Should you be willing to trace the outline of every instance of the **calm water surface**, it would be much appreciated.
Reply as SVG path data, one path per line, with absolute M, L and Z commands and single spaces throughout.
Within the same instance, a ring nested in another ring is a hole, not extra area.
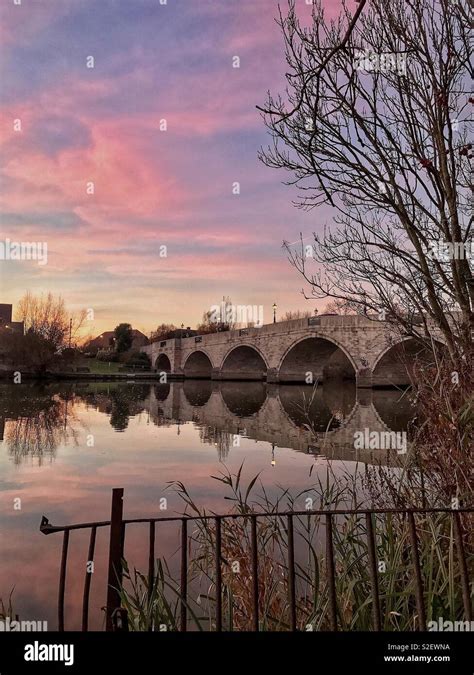
M 383 451 L 354 451 L 353 432 L 362 428 L 404 431 L 412 414 L 408 398 L 395 391 L 357 391 L 351 383 L 332 383 L 313 392 L 311 387 L 266 385 L 262 383 L 218 383 L 192 380 L 164 385 L 141 383 L 76 383 L 44 385 L 0 385 L 0 551 L 0 597 L 5 602 L 13 588 L 12 603 L 21 619 L 47 620 L 51 629 L 56 627 L 57 586 L 62 534 L 42 535 L 38 527 L 44 513 L 54 525 L 109 519 L 112 487 L 125 488 L 124 517 L 166 515 L 159 511 L 160 498 L 167 497 L 168 515 L 181 514 L 185 505 L 167 485 L 173 481 L 182 481 L 200 506 L 223 512 L 230 510 L 222 484 L 210 477 L 227 468 L 235 473 L 244 461 L 244 483 L 258 473 L 269 496 L 277 496 L 282 485 L 295 493 L 314 484 L 317 475 L 324 477 L 329 459 L 335 473 L 356 470 L 357 463 L 383 459 Z M 89 534 L 77 532 L 71 535 L 66 600 L 66 628 L 80 628 L 80 609 Z M 100 627 L 104 603 L 106 529 L 98 531 L 96 566 L 91 589 L 91 627 Z M 135 526 L 133 534 L 127 534 L 125 556 L 146 571 L 146 526 Z M 176 534 L 164 528 L 155 553 L 172 557 L 177 547 Z

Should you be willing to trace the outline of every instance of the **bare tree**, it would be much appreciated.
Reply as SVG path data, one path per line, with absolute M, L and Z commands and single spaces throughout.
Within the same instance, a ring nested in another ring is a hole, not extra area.
M 204 311 L 201 322 L 197 324 L 196 329 L 199 334 L 209 334 L 219 332 L 220 328 L 223 324 L 219 321 L 220 322 L 213 321 L 213 311 L 209 310 L 205 312 Z
M 467 91 L 472 69 L 469 64 L 468 23 L 462 0 L 367 0 L 359 3 L 353 15 L 343 1 L 340 19 L 327 23 L 320 0 L 315 1 L 311 28 L 304 28 L 298 20 L 294 0 L 290 0 L 288 14 L 279 16 L 288 66 L 286 97 L 269 95 L 265 106 L 259 108 L 274 142 L 259 155 L 267 166 L 287 169 L 293 176 L 289 184 L 299 187 L 298 207 L 310 209 L 326 203 L 333 206 L 335 226 L 315 234 L 312 247 L 286 245 L 291 261 L 311 286 L 311 297 L 333 299 L 370 316 L 381 314 L 398 325 L 406 336 L 433 337 L 433 327 L 440 330 L 452 358 L 471 350 L 474 325 L 474 287 L 469 247 L 472 243 L 469 209 L 473 193 L 468 170 L 473 154 L 468 138 L 469 110 L 473 100 Z
M 28 291 L 21 299 L 18 304 L 16 313 L 20 321 L 24 322 L 26 331 L 42 338 L 55 349 L 74 343 L 82 327 L 86 317 L 86 311 L 69 314 L 61 297 L 54 297 L 50 292 L 45 296 L 34 296 Z
M 356 314 L 355 308 L 342 300 L 336 299 L 329 302 L 324 309 L 324 313 L 329 314 L 347 315 L 351 315 Z
M 235 317 L 235 307 L 232 302 L 230 296 L 223 296 L 221 301 L 218 305 L 214 305 L 211 309 L 203 313 L 202 321 L 197 326 L 196 330 L 201 334 L 206 334 L 232 330 L 234 329 L 236 324 Z
M 301 310 L 288 310 L 283 316 L 281 320 L 284 321 L 288 321 L 298 319 L 312 317 L 315 313 L 308 310 L 303 311 Z
M 177 328 L 174 324 L 170 324 L 162 323 L 153 331 L 151 332 L 150 337 L 150 342 L 155 342 L 160 340 L 169 338 L 170 336 Z

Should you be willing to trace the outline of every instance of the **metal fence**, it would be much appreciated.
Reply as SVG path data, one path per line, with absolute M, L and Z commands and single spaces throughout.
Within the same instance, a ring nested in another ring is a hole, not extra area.
M 335 519 L 339 516 L 350 515 L 362 516 L 365 520 L 368 558 L 371 592 L 373 629 L 380 632 L 382 624 L 376 545 L 373 517 L 379 514 L 399 514 L 406 517 L 409 530 L 411 558 L 414 574 L 416 608 L 420 630 L 426 630 L 426 610 L 424 600 L 424 584 L 419 558 L 416 514 L 446 514 L 451 517 L 460 578 L 465 621 L 472 621 L 472 611 L 470 594 L 470 581 L 464 544 L 460 513 L 474 513 L 474 508 L 460 508 L 455 510 L 444 508 L 329 510 L 311 510 L 219 515 L 138 518 L 123 519 L 123 488 L 115 488 L 112 492 L 111 518 L 107 521 L 88 522 L 63 526 L 53 526 L 44 515 L 39 530 L 44 534 L 63 532 L 63 540 L 59 579 L 58 602 L 58 629 L 64 632 L 65 620 L 65 589 L 70 533 L 75 530 L 90 530 L 88 561 L 94 561 L 97 530 L 104 527 L 110 528 L 108 564 L 106 618 L 106 631 L 127 630 L 127 626 L 120 612 L 121 599 L 118 589 L 121 585 L 123 576 L 122 566 L 126 528 L 132 524 L 145 523 L 149 524 L 148 549 L 148 587 L 150 592 L 155 576 L 155 551 L 156 525 L 165 522 L 178 524 L 180 528 L 180 631 L 187 631 L 188 593 L 188 545 L 189 537 L 188 524 L 198 521 L 213 521 L 215 537 L 215 581 L 216 597 L 215 626 L 217 631 L 223 630 L 222 601 L 222 523 L 226 520 L 246 519 L 250 524 L 250 550 L 252 577 L 252 631 L 259 631 L 259 593 L 257 523 L 260 518 L 278 518 L 286 520 L 289 621 L 290 631 L 297 631 L 297 606 L 295 576 L 295 548 L 294 519 L 303 516 L 325 520 L 325 560 L 328 585 L 328 599 L 330 630 L 338 631 L 335 563 L 333 543 L 333 531 Z M 82 608 L 82 630 L 87 632 L 89 621 L 89 600 L 92 571 L 86 570 L 84 584 Z

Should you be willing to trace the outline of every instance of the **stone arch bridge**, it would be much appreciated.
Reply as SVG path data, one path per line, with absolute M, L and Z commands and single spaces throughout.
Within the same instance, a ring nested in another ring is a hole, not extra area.
M 265 325 L 259 328 L 248 328 L 191 337 L 162 340 L 141 348 L 149 355 L 155 372 L 164 372 L 172 378 L 192 378 L 222 380 L 265 380 L 270 383 L 305 382 L 309 384 L 335 377 L 355 380 L 358 387 L 387 386 L 403 386 L 409 384 L 409 370 L 415 359 L 430 360 L 430 354 L 424 346 L 412 339 L 401 338 L 388 322 L 364 316 L 325 315 Z

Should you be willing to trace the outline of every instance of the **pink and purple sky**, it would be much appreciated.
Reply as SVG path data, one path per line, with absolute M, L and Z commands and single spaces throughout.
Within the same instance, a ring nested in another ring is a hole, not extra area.
M 262 166 L 256 152 L 270 140 L 255 105 L 264 103 L 267 90 L 283 91 L 285 68 L 282 37 L 274 20 L 279 6 L 276 0 L 168 0 L 165 6 L 158 0 L 59 0 L 0 0 L 1 200 L 1 240 L 48 242 L 48 264 L 40 267 L 35 261 L 1 261 L 1 302 L 16 302 L 28 290 L 38 294 L 50 291 L 62 295 L 70 309 L 93 308 L 95 317 L 90 333 L 112 328 L 122 320 L 147 333 L 163 321 L 194 326 L 211 306 L 228 294 L 235 304 L 264 306 L 264 323 L 272 321 L 271 305 L 277 301 L 279 316 L 289 309 L 314 309 L 300 294 L 305 282 L 287 261 L 281 241 L 296 241 L 301 230 L 307 236 L 332 220 L 329 208 L 304 212 L 291 205 L 297 191 L 281 183 L 291 176 Z M 329 17 L 340 9 L 340 0 L 325 0 Z M 298 10 L 305 21 L 311 12 L 305 0 L 297 0 Z M 232 183 L 240 182 L 241 195 L 232 195 Z M 94 68 L 86 68 L 87 56 L 94 56 Z M 87 184 L 93 181 L 96 193 L 87 195 Z M 240 57 L 240 68 L 233 68 L 233 56 Z M 167 258 L 160 257 L 160 246 L 167 246 Z M 167 131 L 159 131 L 162 118 L 167 120 Z M 20 119 L 21 131 L 14 131 L 14 120 Z

